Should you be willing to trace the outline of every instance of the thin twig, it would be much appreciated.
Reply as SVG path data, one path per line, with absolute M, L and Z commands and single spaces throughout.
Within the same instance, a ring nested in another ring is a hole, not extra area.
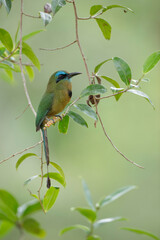
M 20 49 L 19 58 L 21 73 L 22 79 L 23 81 L 24 89 L 27 99 L 29 106 L 31 109 L 34 115 L 36 116 L 36 113 L 32 105 L 28 91 L 26 84 L 26 80 L 24 74 L 22 64 L 22 28 L 23 12 L 23 0 L 21 0 L 21 7 L 20 22 Z
M 116 147 L 107 133 L 104 126 L 101 118 L 98 111 L 98 108 L 96 108 L 96 112 L 101 125 L 104 133 L 107 138 L 115 150 L 124 158 L 129 162 L 138 167 L 143 169 L 145 168 L 140 165 L 134 162 L 129 159 Z
M 24 149 L 19 152 L 15 153 L 9 157 L 1 161 L 0 160 L 0 164 L 1 164 L 14 157 L 21 154 L 26 151 L 34 148 L 40 144 L 41 144 L 42 141 L 39 142 L 31 146 Z
M 10 58 L 16 51 L 19 47 L 19 43 L 16 48 L 12 51 L 10 53 L 7 57 L 5 57 L 1 60 L 0 61 L 1 62 L 2 62 Z
M 70 109 L 76 102 L 80 100 L 80 97 L 79 97 L 73 101 L 68 107 L 66 110 L 65 115 L 64 113 L 63 117 L 66 116 Z
M 28 108 L 29 107 L 29 103 L 24 110 L 20 115 L 16 117 L 16 120 L 20 118 L 25 112 Z
M 78 41 L 76 40 L 67 45 L 53 49 L 39 48 L 41 50 L 50 51 L 54 51 L 61 50 L 70 46 L 76 43 Z
M 78 27 L 78 19 L 77 10 L 75 2 L 75 0 L 73 0 L 73 4 L 75 17 L 75 22 L 76 34 L 76 38 L 79 49 L 82 56 L 82 57 L 85 67 L 89 82 L 91 85 L 91 81 L 88 67 L 85 57 L 85 56 L 82 49 L 79 38 Z
M 129 89 L 130 88 L 128 88 L 124 90 L 110 95 L 102 97 L 98 97 L 100 98 L 96 97 L 97 101 L 98 100 L 109 98 L 120 94 L 123 93 L 127 92 Z
M 27 14 L 23 12 L 23 15 L 31 18 L 40 18 L 40 16 L 35 16 Z

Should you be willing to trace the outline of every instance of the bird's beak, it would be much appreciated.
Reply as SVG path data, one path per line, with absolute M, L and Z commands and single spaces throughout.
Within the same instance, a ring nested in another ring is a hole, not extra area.
M 72 78 L 72 77 L 83 73 L 77 72 L 73 72 L 68 74 L 68 78 Z

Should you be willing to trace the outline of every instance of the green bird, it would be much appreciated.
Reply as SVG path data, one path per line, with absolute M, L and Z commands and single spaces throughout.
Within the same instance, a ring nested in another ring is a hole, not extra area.
M 48 83 L 47 88 L 40 102 L 37 113 L 36 120 L 36 131 L 40 130 L 41 128 L 43 135 L 43 139 L 45 154 L 47 165 L 47 174 L 48 172 L 49 158 L 49 151 L 48 144 L 47 131 L 48 130 L 44 129 L 45 120 L 52 117 L 57 116 L 61 117 L 60 115 L 56 115 L 63 111 L 65 107 L 69 102 L 72 96 L 72 87 L 71 78 L 74 76 L 81 74 L 82 73 L 76 72 L 69 73 L 65 71 L 58 71 L 51 75 Z M 50 188 L 50 183 L 49 174 L 48 174 L 47 181 L 47 187 Z

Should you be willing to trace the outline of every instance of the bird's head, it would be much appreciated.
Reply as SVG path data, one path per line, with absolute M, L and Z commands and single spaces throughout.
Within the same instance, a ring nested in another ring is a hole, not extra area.
M 58 71 L 54 73 L 54 76 L 56 83 L 61 82 L 59 81 L 66 80 L 71 81 L 71 78 L 82 73 L 78 72 L 75 72 L 69 73 L 65 71 Z

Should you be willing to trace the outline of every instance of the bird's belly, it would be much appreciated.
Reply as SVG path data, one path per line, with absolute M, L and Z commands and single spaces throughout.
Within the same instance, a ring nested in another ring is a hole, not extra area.
M 53 100 L 53 103 L 51 111 L 48 113 L 48 117 L 49 115 L 50 117 L 55 115 L 63 111 L 66 106 L 69 102 L 71 98 L 70 97 L 68 94 L 68 90 L 66 91 L 60 92 L 62 93 L 57 95 L 59 96 L 55 96 Z

